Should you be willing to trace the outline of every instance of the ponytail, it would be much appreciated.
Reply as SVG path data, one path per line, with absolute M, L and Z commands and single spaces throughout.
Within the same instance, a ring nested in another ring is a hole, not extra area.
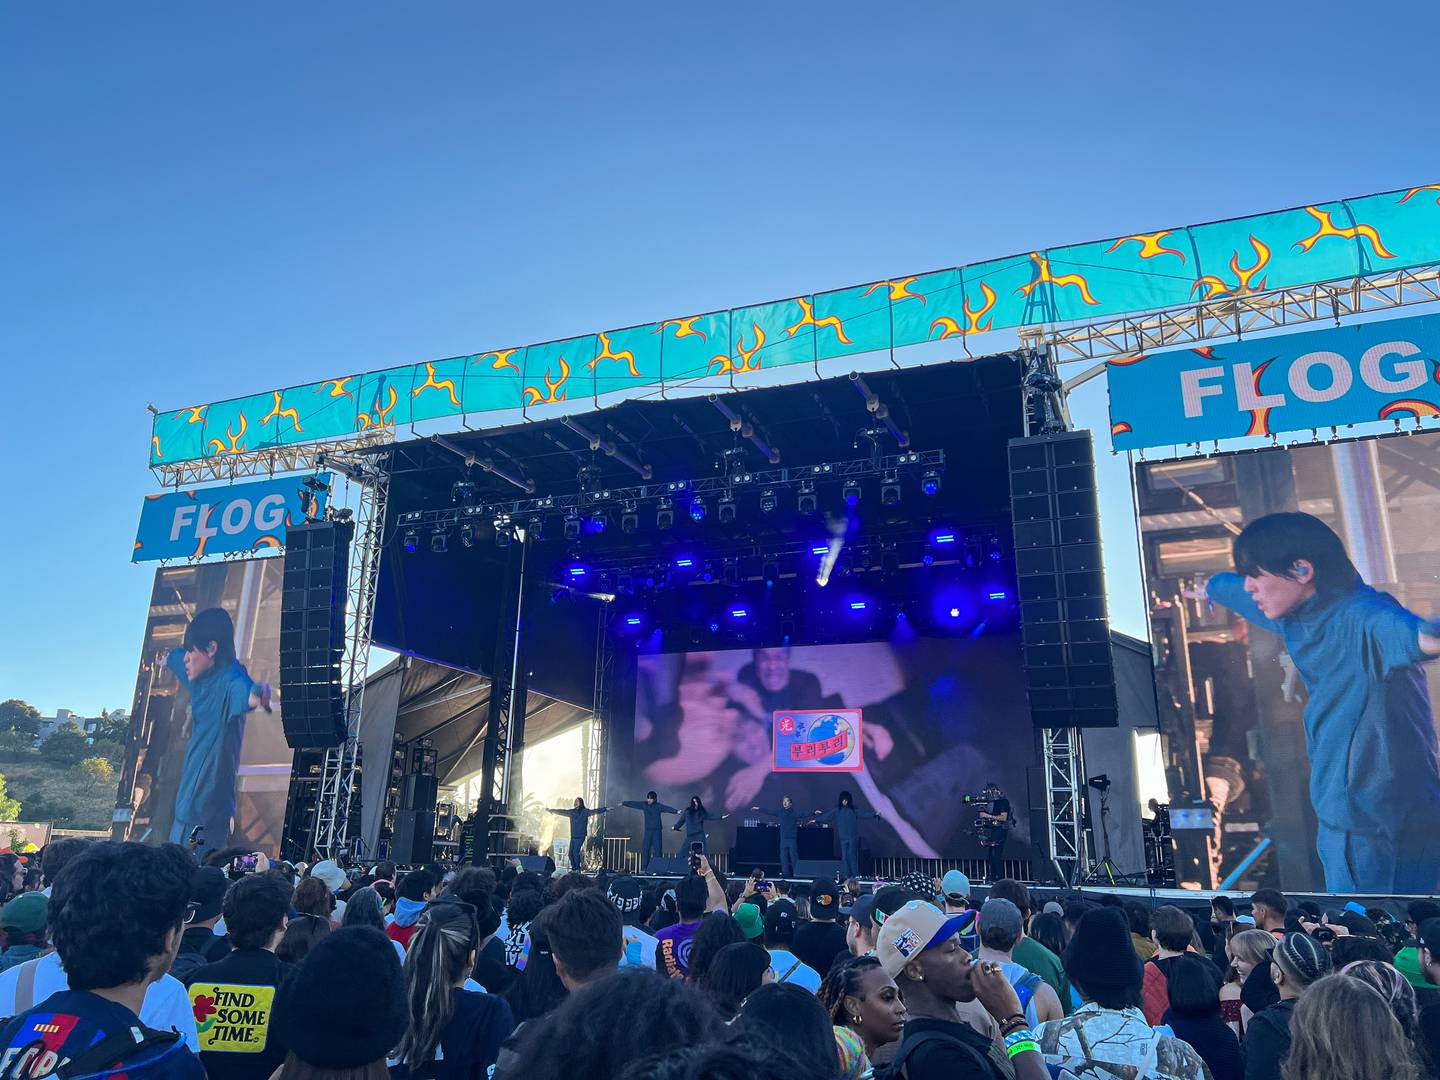
M 447 899 L 430 902 L 422 916 L 405 957 L 403 968 L 409 1025 L 395 1053 L 399 1062 L 414 1068 L 434 1060 L 441 1036 L 454 1012 L 453 990 L 466 976 L 471 954 L 479 947 L 479 928 L 474 908 L 467 903 Z

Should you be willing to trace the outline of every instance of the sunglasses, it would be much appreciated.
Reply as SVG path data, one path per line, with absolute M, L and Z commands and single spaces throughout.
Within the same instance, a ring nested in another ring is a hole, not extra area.
M 185 925 L 192 924 L 198 915 L 199 907 L 199 903 L 194 901 L 189 901 L 186 905 L 183 921 Z

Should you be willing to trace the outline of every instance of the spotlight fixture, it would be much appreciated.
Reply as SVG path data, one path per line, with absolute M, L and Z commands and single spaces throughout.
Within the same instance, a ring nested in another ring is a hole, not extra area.
M 303 486 L 313 492 L 328 491 L 330 486 L 316 476 L 308 476 L 303 481 Z
M 668 530 L 672 528 L 674 523 L 673 499 L 667 496 L 661 496 L 657 502 L 656 523 L 657 529 Z
M 696 522 L 702 521 L 706 518 L 707 510 L 704 500 L 700 497 L 696 496 L 689 506 L 689 514 L 691 519 Z
M 925 471 L 922 476 L 921 485 L 921 489 L 925 495 L 932 496 L 938 493 L 941 487 L 941 481 L 940 476 L 937 470 L 931 469 Z
M 462 547 L 469 549 L 475 546 L 476 539 L 474 526 L 471 524 L 465 524 L 460 527 L 459 532 L 459 537 Z M 496 538 L 499 544 L 500 532 L 497 529 Z
M 733 494 L 728 492 L 717 502 L 717 519 L 722 524 L 731 524 L 736 520 L 737 509 Z
M 999 561 L 1003 560 L 1005 553 L 1004 547 L 1001 541 L 998 537 L 992 536 L 987 540 L 986 547 L 986 557 L 991 561 Z
M 815 492 L 815 486 L 813 480 L 805 480 L 800 482 L 797 503 L 797 511 L 802 514 L 815 514 L 819 505 Z
M 451 487 L 451 502 L 455 504 L 470 505 L 475 501 L 478 486 L 472 481 L 455 481 Z
M 495 531 L 494 536 L 495 546 L 502 548 L 506 548 L 510 546 L 513 540 L 513 533 L 509 527 L 498 527 Z
M 780 570 L 778 560 L 773 559 L 767 559 L 763 562 L 761 575 L 767 587 L 771 587 L 775 585 L 780 576 Z
M 722 572 L 724 585 L 731 587 L 738 587 L 739 583 L 739 564 L 737 559 L 733 558 L 725 558 Z
M 580 536 L 581 526 L 578 516 L 572 511 L 565 516 L 563 527 L 563 532 L 564 538 L 568 541 L 578 540 Z
M 587 523 L 588 527 L 588 531 L 595 533 L 604 533 L 608 526 L 608 516 L 603 512 L 595 512 L 590 515 Z
M 446 530 L 438 529 L 431 535 L 431 549 L 432 553 L 444 553 L 448 551 L 448 534 Z
M 537 542 L 544 540 L 544 518 L 538 514 L 529 518 L 526 528 L 526 540 Z
M 402 539 L 404 550 L 411 553 L 415 552 L 418 548 L 418 532 L 412 528 L 407 528 L 403 534 Z
M 881 504 L 888 507 L 898 505 L 902 500 L 902 490 L 897 475 L 892 472 L 887 474 L 883 477 L 880 492 Z
M 862 491 L 859 482 L 854 480 L 846 481 L 842 489 L 842 496 L 847 506 L 853 506 L 857 505 L 861 498 Z
M 762 512 L 766 514 L 772 513 L 777 508 L 777 499 L 773 489 L 764 489 L 761 494 L 760 499 L 760 508 Z
M 620 523 L 622 532 L 626 534 L 634 533 L 639 527 L 639 519 L 635 502 L 628 502 L 623 505 Z

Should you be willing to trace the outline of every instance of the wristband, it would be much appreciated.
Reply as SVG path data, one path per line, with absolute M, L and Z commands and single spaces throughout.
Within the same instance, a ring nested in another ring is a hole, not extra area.
M 1033 1051 L 1038 1053 L 1039 1048 L 1036 1042 L 1031 1039 L 1007 1047 L 1007 1058 L 1012 1059 L 1025 1052 Z
M 1030 1041 L 1034 1041 L 1034 1033 L 1027 1028 L 1025 1028 L 1004 1036 L 1004 1041 L 1007 1048 L 1022 1042 Z
M 1005 1019 L 999 1026 L 1002 1036 L 1007 1036 L 1014 1032 L 1023 1030 L 1028 1027 L 1028 1021 L 1022 1014 Z

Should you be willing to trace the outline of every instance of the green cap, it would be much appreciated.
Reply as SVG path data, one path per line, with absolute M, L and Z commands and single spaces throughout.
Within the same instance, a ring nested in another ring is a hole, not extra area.
M 733 913 L 734 918 L 740 926 L 747 940 L 753 940 L 762 936 L 764 931 L 764 922 L 762 914 L 758 906 L 753 904 L 746 903 L 738 906 Z
M 1418 948 L 1412 946 L 1402 949 L 1395 955 L 1394 966 L 1415 989 L 1440 989 L 1434 984 L 1428 982 L 1420 968 Z
M 48 898 L 39 892 L 25 892 L 10 901 L 0 910 L 0 927 L 7 931 L 16 931 L 22 933 L 35 933 L 43 930 L 46 926 L 48 909 Z

